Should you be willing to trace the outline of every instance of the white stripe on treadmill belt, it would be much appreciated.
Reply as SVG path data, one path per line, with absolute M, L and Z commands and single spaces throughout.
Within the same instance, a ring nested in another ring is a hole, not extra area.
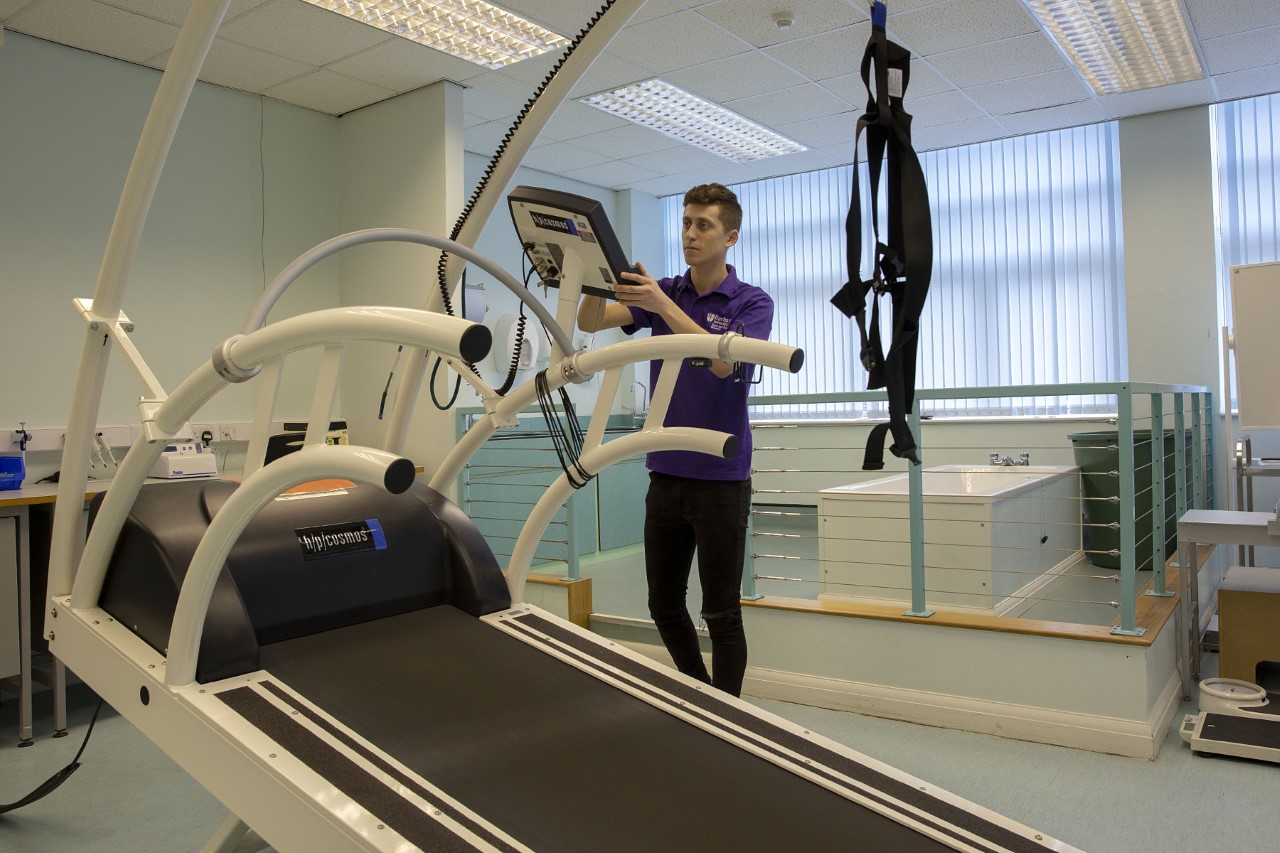
M 420 811 L 472 845 L 478 850 L 497 851 L 502 850 L 475 833 L 467 824 L 449 816 L 451 811 L 462 816 L 508 844 L 512 848 L 529 853 L 533 851 L 467 808 L 433 784 L 366 740 L 360 735 L 289 687 L 277 678 L 269 678 L 271 685 L 289 696 L 296 707 L 266 687 L 263 681 L 255 681 L 251 685 L 255 693 L 286 714 L 299 726 L 306 729 Z M 399 773 L 430 793 L 435 802 L 423 798 L 371 761 L 361 750 L 354 749 L 303 713 L 297 713 L 299 707 L 313 713 L 391 766 Z
M 641 700 L 692 725 L 868 809 L 905 825 L 926 836 L 963 851 L 991 853 L 1008 849 L 931 813 L 848 776 L 824 764 L 808 759 L 772 740 L 744 729 L 710 711 L 689 704 L 660 688 L 612 666 L 511 617 L 485 620 L 529 644 L 546 650 L 557 658 L 612 685 Z M 616 646 L 607 650 L 627 656 L 621 647 Z M 588 642 L 599 643 L 598 639 L 590 638 Z

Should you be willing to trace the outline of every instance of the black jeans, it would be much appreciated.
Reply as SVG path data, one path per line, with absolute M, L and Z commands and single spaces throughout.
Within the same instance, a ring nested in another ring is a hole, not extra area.
M 689 479 L 652 472 L 646 500 L 645 549 L 649 612 L 678 670 L 735 696 L 739 695 L 748 656 L 740 600 L 747 523 L 751 497 L 751 482 Z M 697 635 L 685 601 L 695 548 L 703 597 L 702 617 L 706 622 L 712 645 L 712 676 L 708 674 L 700 652 Z

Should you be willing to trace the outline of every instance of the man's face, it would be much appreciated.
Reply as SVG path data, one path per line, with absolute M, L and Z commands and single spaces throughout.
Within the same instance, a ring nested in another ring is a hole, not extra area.
M 684 209 L 682 232 L 682 244 L 686 263 L 692 266 L 722 258 L 729 248 L 736 243 L 738 234 L 737 230 L 726 232 L 720 218 L 720 205 L 687 204 Z

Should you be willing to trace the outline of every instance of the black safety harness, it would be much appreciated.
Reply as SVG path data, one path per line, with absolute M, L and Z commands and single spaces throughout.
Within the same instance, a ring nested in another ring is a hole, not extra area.
M 863 470 L 882 470 L 886 433 L 893 433 L 892 454 L 920 465 L 916 444 L 906 419 L 914 404 L 919 319 L 923 309 L 932 272 L 932 233 L 927 190 L 923 173 L 910 139 L 911 116 L 902 109 L 910 71 L 910 51 L 888 40 L 885 31 L 886 9 L 881 1 L 872 6 L 872 33 L 861 64 L 861 75 L 869 95 L 866 113 L 858 120 L 854 145 L 866 131 L 870 206 L 875 245 L 871 279 L 862 281 L 862 211 L 857 164 L 853 168 L 851 205 L 845 221 L 847 281 L 830 301 L 847 316 L 856 318 L 861 337 L 861 361 L 869 374 L 868 389 L 886 388 L 890 420 L 873 428 L 866 444 Z M 888 292 L 892 302 L 893 334 L 888 354 L 884 353 L 880 338 L 879 297 Z M 887 238 L 880 241 L 878 194 L 881 171 L 887 159 Z M 870 331 L 866 322 L 867 292 L 873 293 Z

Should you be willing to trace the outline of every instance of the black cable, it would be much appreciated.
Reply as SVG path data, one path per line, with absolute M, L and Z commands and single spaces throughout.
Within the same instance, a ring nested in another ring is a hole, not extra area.
M 71 763 L 60 770 L 24 797 L 10 804 L 0 805 L 0 815 L 25 807 L 41 799 L 54 791 L 74 773 L 81 766 L 80 759 L 86 747 L 104 702 L 100 699 L 96 707 L 82 743 Z
M 456 241 L 462 229 L 489 183 L 511 140 L 527 116 L 566 61 L 570 57 L 597 22 L 609 11 L 615 0 L 606 0 L 605 4 L 598 10 L 567 47 L 530 99 L 526 102 L 499 144 L 453 227 L 449 238 Z M 441 252 L 437 266 L 437 278 L 445 311 L 450 317 L 454 315 L 447 279 L 448 252 Z M 524 329 L 523 306 L 521 312 L 522 321 L 517 329 L 516 345 L 507 379 L 501 389 L 494 392 L 501 396 L 509 391 L 514 382 Z M 432 398 L 438 408 L 448 408 L 457 397 L 457 387 L 448 406 L 442 407 L 436 399 L 433 385 Z M 474 365 L 467 364 L 478 376 L 479 372 Z
M 579 460 L 584 442 L 584 436 L 573 405 L 564 387 L 559 389 L 564 415 L 563 421 L 557 412 L 546 378 L 546 370 L 538 372 L 535 377 L 535 388 L 540 410 L 562 469 L 565 473 L 570 484 L 576 490 L 588 484 L 594 476 L 581 467 Z M 569 424 L 566 430 L 565 421 Z

